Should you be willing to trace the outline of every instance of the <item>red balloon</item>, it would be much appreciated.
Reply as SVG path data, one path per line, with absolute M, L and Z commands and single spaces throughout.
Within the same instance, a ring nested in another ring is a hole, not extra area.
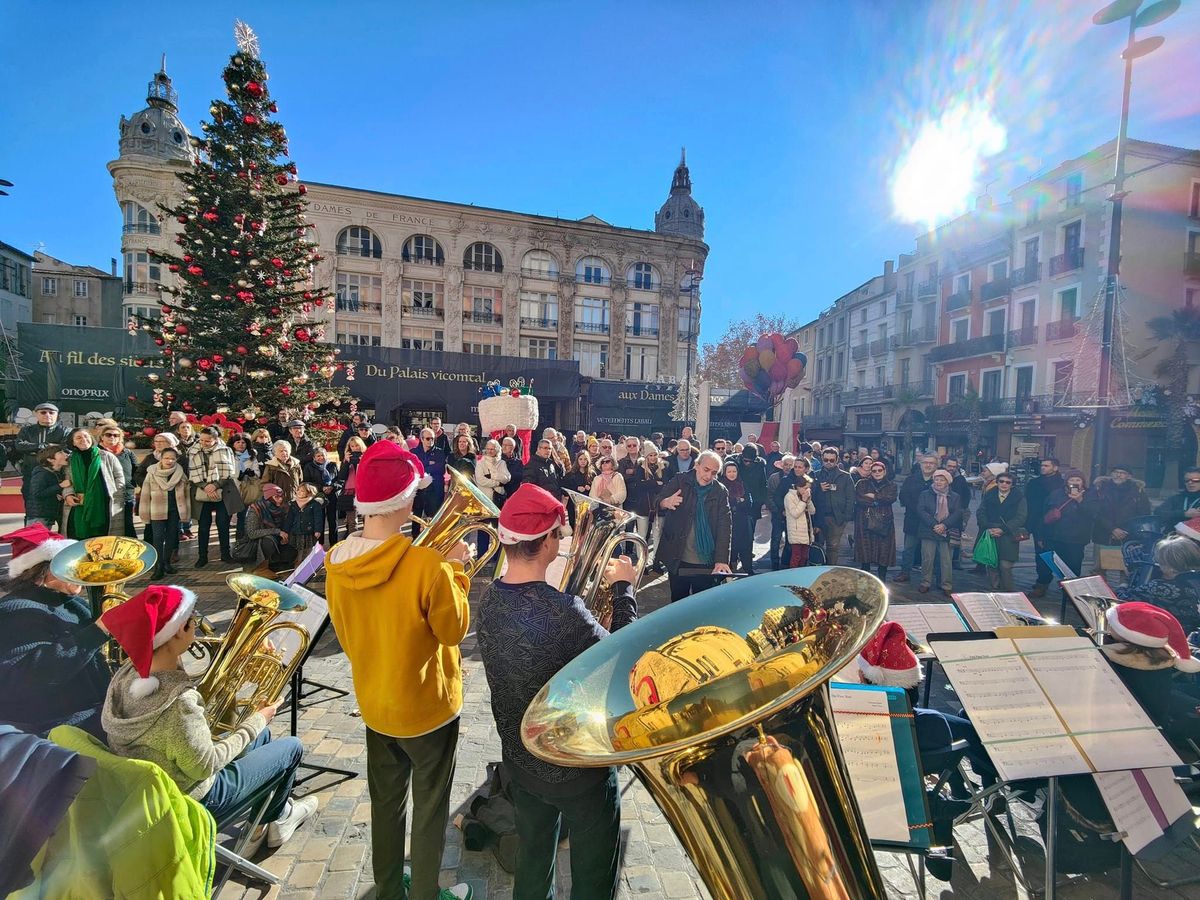
M 773 381 L 777 382 L 781 382 L 786 379 L 788 372 L 788 365 L 787 361 L 777 360 L 769 369 Z

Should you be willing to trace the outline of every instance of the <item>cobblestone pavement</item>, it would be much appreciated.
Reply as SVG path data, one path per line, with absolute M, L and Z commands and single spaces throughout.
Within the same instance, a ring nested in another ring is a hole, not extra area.
M 364 734 L 353 695 L 325 700 L 319 692 L 304 701 L 298 732 L 306 749 L 305 761 L 354 770 L 360 777 L 329 787 L 331 776 L 317 776 L 300 790 L 314 792 L 320 803 L 319 815 L 280 850 L 261 850 L 256 862 L 281 877 L 282 884 L 268 889 L 235 876 L 220 893 L 220 898 L 373 898 Z M 708 894 L 661 812 L 626 768 L 619 773 L 623 789 L 622 822 L 624 847 L 619 898 L 707 898 Z M 490 711 L 488 690 L 473 630 L 463 644 L 465 697 L 451 816 L 485 779 L 487 763 L 500 759 L 499 746 Z M 956 828 L 956 862 L 950 883 L 928 877 L 927 897 L 1004 898 L 1026 896 L 990 842 L 980 820 Z M 472 886 L 476 900 L 509 900 L 512 881 L 490 852 L 465 851 L 459 830 L 448 827 L 442 884 L 464 881 Z M 232 569 L 211 565 L 202 571 L 191 568 L 195 545 L 184 545 L 181 578 L 201 596 L 201 611 L 217 623 L 219 633 L 230 616 L 231 597 L 223 579 Z M 304 674 L 313 681 L 352 691 L 349 665 L 331 630 L 314 651 Z M 908 856 L 879 852 L 877 858 L 891 898 L 919 897 Z M 1060 889 L 1061 896 L 1073 900 L 1118 897 L 1115 878 L 1085 880 Z M 1200 874 L 1200 852 L 1179 851 L 1154 867 L 1157 875 L 1171 879 Z M 1200 898 L 1200 886 L 1160 890 L 1138 872 L 1134 889 L 1135 897 Z M 666 580 L 651 583 L 638 594 L 643 615 L 667 602 Z M 940 594 L 919 595 L 912 584 L 890 584 L 892 602 L 941 600 Z M 952 692 L 936 674 L 930 704 L 948 710 L 957 709 Z M 1033 883 L 1041 882 L 1040 842 L 1031 840 L 1025 870 Z M 1027 588 L 1034 580 L 1031 549 L 1016 569 L 1018 589 Z M 984 579 L 967 571 L 953 573 L 958 589 L 986 589 Z M 569 897 L 569 865 L 565 848 L 559 854 L 559 897 Z M 1057 591 L 1037 604 L 1046 612 L 1058 616 Z M 286 733 L 289 717 L 282 711 L 273 724 L 275 733 Z M 1021 832 L 1036 837 L 1036 826 L 1024 817 Z M 766 552 L 766 536 L 760 526 L 758 554 Z M 477 584 L 472 593 L 473 611 L 482 587 Z

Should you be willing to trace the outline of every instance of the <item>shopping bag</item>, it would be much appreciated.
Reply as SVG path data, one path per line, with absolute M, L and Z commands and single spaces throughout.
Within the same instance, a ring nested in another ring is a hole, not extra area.
M 995 540 L 989 531 L 984 531 L 977 541 L 973 553 L 973 558 L 977 564 L 981 564 L 985 566 L 994 568 L 998 566 L 998 552 Z

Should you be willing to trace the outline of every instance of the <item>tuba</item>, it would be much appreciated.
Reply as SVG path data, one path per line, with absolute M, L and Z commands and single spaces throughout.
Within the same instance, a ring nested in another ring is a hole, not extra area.
M 307 601 L 291 589 L 275 581 L 245 573 L 233 573 L 225 580 L 239 599 L 229 628 L 221 639 L 201 639 L 211 656 L 211 661 L 196 687 L 204 700 L 205 713 L 215 740 L 236 729 L 248 716 L 280 697 L 307 653 L 310 637 L 306 629 L 290 615 L 307 609 Z
M 412 543 L 442 553 L 446 552 L 472 532 L 479 531 L 490 536 L 489 549 L 481 556 L 468 562 L 465 567 L 467 574 L 473 578 L 487 561 L 501 549 L 497 529 L 485 523 L 499 517 L 499 509 L 471 480 L 455 469 L 447 468 L 451 478 L 450 492 L 437 513 L 427 521 L 412 515 L 411 519 L 424 529 Z
M 157 554 L 153 546 L 135 538 L 120 536 L 101 536 L 80 541 L 58 553 L 51 562 L 50 573 L 64 582 L 80 585 L 87 589 L 93 616 L 97 618 L 110 609 L 131 598 L 122 588 L 124 584 L 151 570 L 157 561 Z M 124 660 L 124 653 L 115 640 L 109 639 L 103 650 L 106 661 L 115 670 Z
M 637 547 L 635 587 L 640 580 L 647 562 L 648 550 L 646 541 L 638 534 L 625 532 L 626 526 L 638 518 L 636 514 L 577 492 L 565 490 L 575 507 L 575 524 L 572 534 L 572 543 L 560 585 L 561 592 L 581 597 L 589 610 L 603 624 L 612 612 L 612 589 L 602 578 L 605 566 L 620 543 L 630 543 Z
M 589 648 L 552 677 L 529 705 L 521 724 L 522 740 L 531 753 L 550 763 L 576 767 L 629 765 L 663 811 L 715 899 L 798 898 L 853 900 L 886 896 L 841 753 L 829 700 L 827 681 L 858 654 L 884 620 L 888 596 L 881 581 L 862 571 L 839 567 L 808 567 L 775 572 L 720 586 L 651 613 Z

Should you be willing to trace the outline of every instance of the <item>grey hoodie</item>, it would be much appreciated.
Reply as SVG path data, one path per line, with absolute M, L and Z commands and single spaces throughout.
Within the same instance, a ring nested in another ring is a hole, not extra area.
M 111 749 L 119 755 L 149 761 L 159 765 L 183 791 L 199 801 L 211 789 L 217 773 L 244 750 L 267 726 L 266 719 L 256 711 L 237 729 L 217 742 L 212 739 L 200 695 L 191 676 L 182 670 L 155 673 L 160 686 L 146 697 L 133 697 L 128 688 L 139 676 L 128 661 L 114 676 L 109 686 L 102 713 L 102 721 Z

